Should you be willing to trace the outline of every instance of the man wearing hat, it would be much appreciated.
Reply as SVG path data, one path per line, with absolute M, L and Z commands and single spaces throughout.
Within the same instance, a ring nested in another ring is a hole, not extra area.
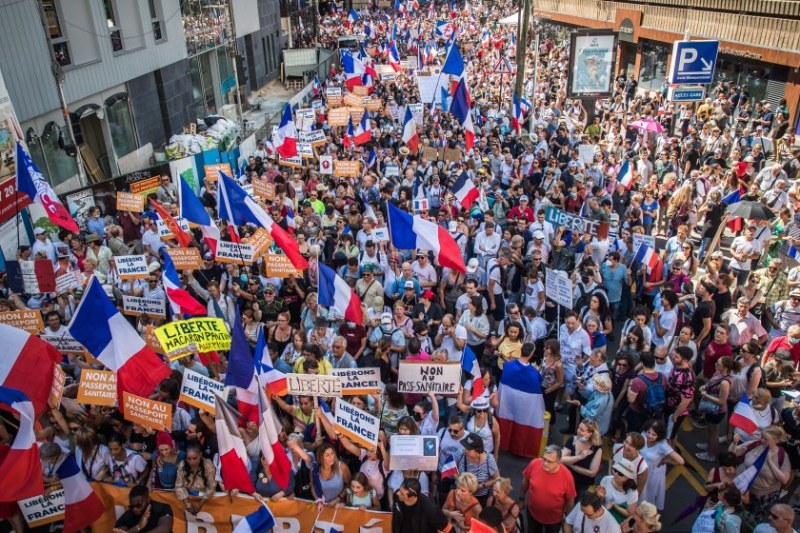
M 35 240 L 31 249 L 31 254 L 34 259 L 41 258 L 45 258 L 50 259 L 53 264 L 57 264 L 57 255 L 55 246 L 50 240 L 43 228 L 37 226 L 34 231 Z
M 769 327 L 769 335 L 771 341 L 778 337 L 787 335 L 788 330 L 792 326 L 800 323 L 800 288 L 794 288 L 789 292 L 788 299 L 778 301 L 765 309 L 765 318 Z
M 382 381 L 386 382 L 390 376 L 388 367 L 391 366 L 392 370 L 396 375 L 400 357 L 406 352 L 406 343 L 405 336 L 401 328 L 394 327 L 391 313 L 386 312 L 381 315 L 379 326 L 374 328 L 370 334 L 368 340 L 368 345 L 370 349 L 370 359 L 374 354 L 379 342 L 383 339 L 390 340 L 389 355 L 390 362 L 388 364 L 380 363 Z M 365 366 L 372 366 L 369 358 L 365 360 Z
M 355 283 L 355 292 L 364 305 L 368 307 L 372 307 L 375 298 L 383 296 L 383 287 L 380 281 L 375 278 L 375 270 L 379 268 L 373 263 L 366 263 L 362 269 L 362 277 Z
M 438 277 L 435 269 L 430 262 L 428 250 L 420 248 L 416 252 L 416 259 L 412 264 L 412 270 L 413 274 L 418 281 L 421 288 L 421 290 L 431 289 L 435 289 L 437 285 Z
M 527 195 L 522 195 L 519 199 L 519 205 L 515 206 L 508 212 L 507 219 L 510 220 L 524 220 L 529 223 L 534 223 L 534 214 L 529 204 L 529 199 Z

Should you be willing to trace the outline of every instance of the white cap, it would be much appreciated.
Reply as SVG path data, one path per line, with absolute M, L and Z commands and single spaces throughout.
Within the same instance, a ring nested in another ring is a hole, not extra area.
M 544 234 L 541 230 L 535 230 L 533 233 L 533 238 L 536 239 L 544 239 L 545 235 Z
M 381 316 L 381 323 L 384 324 L 391 324 L 392 322 L 392 315 L 389 313 L 383 313 Z
M 38 227 L 34 229 L 34 235 L 38 235 L 46 233 L 45 232 L 45 230 L 43 228 L 39 227 Z
M 479 262 L 477 258 L 471 258 L 468 262 L 466 268 L 467 272 L 471 273 L 475 273 L 477 270 L 479 266 Z
M 448 230 L 449 232 L 454 234 L 457 232 L 458 226 L 458 225 L 456 221 L 450 221 L 448 224 Z

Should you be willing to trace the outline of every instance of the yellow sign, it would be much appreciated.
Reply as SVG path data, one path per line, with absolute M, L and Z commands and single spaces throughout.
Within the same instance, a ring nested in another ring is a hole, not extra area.
M 160 327 L 155 330 L 155 335 L 168 358 L 174 360 L 194 352 L 225 351 L 230 350 L 231 338 L 223 320 L 219 318 L 193 318 L 186 320 L 172 322 Z
M 111 371 L 82 369 L 77 398 L 78 403 L 94 405 L 109 406 L 114 406 L 117 400 L 117 385 L 115 373 Z
M 124 418 L 129 421 L 159 431 L 171 431 L 172 425 L 172 407 L 170 404 L 137 396 L 123 391 Z
M 364 108 L 364 98 L 351 93 L 347 93 L 344 98 L 344 102 L 348 107 L 353 108 Z

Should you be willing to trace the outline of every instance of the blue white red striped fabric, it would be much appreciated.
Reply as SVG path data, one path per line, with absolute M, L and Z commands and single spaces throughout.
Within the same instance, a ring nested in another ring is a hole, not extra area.
M 163 268 L 162 273 L 162 282 L 170 304 L 173 313 L 185 316 L 193 316 L 206 315 L 207 311 L 206 307 L 195 299 L 187 290 L 182 288 L 177 271 L 171 258 L 165 251 L 162 255 Z
M 20 329 L 4 324 L 0 324 L 0 337 L 3 343 L 3 352 L 0 358 L 0 386 L 13 387 L 23 392 L 30 400 L 34 406 L 35 418 L 47 408 L 47 401 L 51 390 L 53 377 L 52 367 L 63 359 L 52 345 Z
M 258 387 L 259 409 L 259 427 L 258 434 L 259 446 L 268 466 L 271 476 L 282 490 L 288 489 L 292 467 L 285 450 L 279 441 L 279 435 L 282 430 L 279 422 L 272 408 L 272 404 L 266 396 L 264 386 L 259 382 Z
M 65 510 L 63 532 L 68 533 L 77 532 L 90 525 L 103 515 L 105 507 L 102 501 L 95 493 L 80 469 L 74 455 L 70 453 L 58 468 L 56 473 L 64 489 L 64 496 Z
M 249 474 L 246 448 L 240 431 L 238 427 L 236 414 L 230 406 L 219 396 L 215 394 L 215 423 L 220 463 L 220 472 L 226 490 L 238 489 L 243 492 L 253 494 L 255 488 Z
M 319 262 L 319 286 L 318 301 L 320 305 L 324 305 L 330 309 L 335 309 L 344 316 L 346 320 L 359 324 L 363 324 L 363 314 L 360 300 L 353 289 L 331 268 Z
M 389 202 L 388 207 L 388 219 L 391 241 L 394 246 L 402 250 L 422 248 L 431 250 L 439 265 L 457 270 L 462 273 L 466 272 L 464 261 L 459 246 L 446 229 L 434 223 L 402 211 Z
M 389 47 L 389 61 L 390 65 L 395 72 L 399 72 L 401 69 L 400 61 L 400 57 L 394 42 L 392 42 Z
M 258 339 L 254 351 L 254 363 L 256 376 L 263 377 L 271 394 L 282 396 L 288 395 L 288 385 L 286 375 L 282 372 L 274 368 L 273 362 L 269 353 L 265 335 L 265 328 L 260 328 Z
M 257 422 L 258 418 L 257 407 L 258 403 L 255 362 L 246 336 L 243 329 L 240 312 L 237 307 L 234 322 L 231 328 L 231 345 L 229 353 L 227 371 L 225 375 L 225 385 L 236 387 L 236 395 L 239 411 L 244 419 L 248 421 Z
M 628 161 L 627 159 L 623 164 L 618 173 L 617 178 L 618 182 L 625 186 L 627 190 L 632 186 L 633 180 L 633 174 L 629 159 Z
M 448 454 L 442 467 L 440 473 L 440 479 L 446 479 L 458 475 L 458 470 L 456 462 L 452 455 Z
M 740 491 L 743 494 L 749 490 L 765 464 L 769 450 L 766 446 L 763 451 L 759 456 L 754 463 L 738 474 L 734 479 L 734 484 Z
M 361 145 L 371 141 L 372 139 L 372 133 L 369 112 L 365 111 L 362 115 L 361 119 L 355 130 L 353 139 L 356 145 Z
M 274 517 L 272 513 L 264 503 L 258 510 L 242 518 L 236 526 L 232 533 L 260 533 L 272 530 L 276 525 Z
M 477 200 L 480 194 L 480 192 L 474 184 L 467 171 L 463 171 L 452 187 L 452 191 L 461 206 L 468 210 L 472 206 L 473 202 Z
M 403 127 L 402 140 L 404 144 L 408 147 L 411 152 L 416 153 L 419 148 L 419 137 L 417 131 L 417 126 L 410 109 L 410 107 L 406 107 Z
M 191 223 L 197 224 L 200 228 L 204 239 L 214 255 L 216 253 L 217 242 L 220 240 L 220 230 L 203 206 L 199 199 L 190 185 L 185 181 L 181 175 L 178 178 L 180 188 L 179 201 L 179 209 L 182 217 Z
M 273 135 L 273 143 L 280 156 L 285 159 L 291 158 L 297 156 L 297 140 L 298 136 L 296 127 L 293 118 L 291 107 L 287 102 L 283 108 L 282 118 L 278 128 Z
M 92 277 L 68 327 L 71 334 L 79 342 L 96 358 L 111 371 L 116 373 L 119 404 L 123 406 L 122 393 L 126 391 L 137 396 L 148 397 L 159 383 L 170 375 L 170 369 L 150 348 L 108 297 L 96 277 Z
M 466 343 L 462 355 L 462 370 L 472 376 L 472 399 L 473 401 L 482 395 L 485 391 L 481 373 L 477 358 L 473 350 Z
M 0 403 L 8 407 L 19 414 L 19 429 L 8 453 L 0 466 L 0 479 L 7 481 L 0 484 L 0 502 L 11 502 L 34 497 L 44 492 L 42 465 L 39 455 L 34 429 L 35 416 L 33 404 L 28 396 L 20 390 L 0 385 Z M 52 380 L 52 369 L 48 373 Z
M 505 364 L 500 384 L 498 388 L 499 404 L 496 415 L 503 438 L 501 442 L 501 450 L 525 457 L 536 457 L 539 450 L 545 421 L 544 417 L 545 409 L 541 386 L 541 375 L 533 365 L 526 365 L 516 359 Z
M 736 405 L 729 419 L 730 426 L 737 427 L 751 436 L 758 428 L 758 424 L 749 399 L 746 394 L 742 394 L 740 400 Z
M 642 243 L 634 256 L 634 261 L 637 261 L 641 264 L 647 266 L 649 272 L 656 267 L 659 261 L 658 253 L 652 247 L 645 243 Z

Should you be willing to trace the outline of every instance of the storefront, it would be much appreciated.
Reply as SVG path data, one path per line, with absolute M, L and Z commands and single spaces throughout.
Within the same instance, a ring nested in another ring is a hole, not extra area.
M 628 78 L 636 75 L 635 69 L 637 48 L 634 38 L 634 26 L 633 22 L 629 17 L 622 20 L 618 29 L 618 44 L 619 48 L 617 60 L 616 73 L 621 74 Z
M 641 56 L 639 73 L 637 78 L 639 90 L 659 91 L 663 89 L 668 73 L 668 61 L 670 50 L 668 46 L 648 39 L 642 39 L 640 43 Z

